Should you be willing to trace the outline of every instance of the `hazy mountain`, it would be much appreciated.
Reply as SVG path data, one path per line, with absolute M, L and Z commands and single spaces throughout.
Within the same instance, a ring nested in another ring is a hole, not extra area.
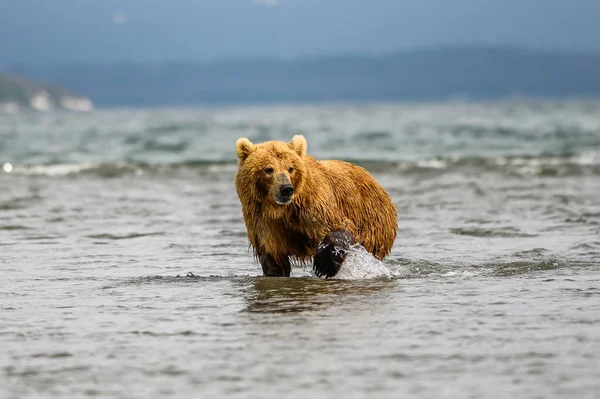
M 417 100 L 442 100 L 456 97 L 469 99 L 501 99 L 515 96 L 556 98 L 600 96 L 600 54 L 566 52 L 536 51 L 519 48 L 453 48 L 433 49 L 377 56 L 349 55 L 315 57 L 286 60 L 271 59 L 235 60 L 207 63 L 121 64 L 94 65 L 76 64 L 47 67 L 16 67 L 12 71 L 25 77 L 49 81 L 89 96 L 100 106 L 141 106 L 207 103 L 232 103 L 324 101 Z
M 59 109 L 74 111 L 90 111 L 93 107 L 92 102 L 87 98 L 70 91 L 51 85 L 29 81 L 0 73 L 0 113 L 6 112 L 12 113 L 24 110 L 49 111 Z

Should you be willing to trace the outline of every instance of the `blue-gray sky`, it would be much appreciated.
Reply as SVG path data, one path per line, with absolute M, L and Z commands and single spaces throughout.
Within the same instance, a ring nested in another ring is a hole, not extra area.
M 18 63 L 44 65 L 68 62 L 163 61 L 174 60 L 212 60 L 221 58 L 266 56 L 285 57 L 338 53 L 387 52 L 418 48 L 451 45 L 516 45 L 548 49 L 582 50 L 600 52 L 600 0 L 269 0 L 0 0 L 0 66 Z

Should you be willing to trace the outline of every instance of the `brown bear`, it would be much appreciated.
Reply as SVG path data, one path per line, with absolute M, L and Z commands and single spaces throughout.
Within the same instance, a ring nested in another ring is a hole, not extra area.
M 390 252 L 396 236 L 397 226 L 397 210 L 388 193 L 365 169 L 351 163 L 337 160 L 317 160 L 307 154 L 307 141 L 302 135 L 295 135 L 290 142 L 272 141 L 254 145 L 246 138 L 239 138 L 236 143 L 238 166 L 236 177 L 236 189 L 240 202 L 249 240 L 266 276 L 290 276 L 292 259 L 304 264 L 312 260 L 314 273 L 320 277 L 333 277 L 340 269 L 350 246 L 358 242 L 381 261 Z

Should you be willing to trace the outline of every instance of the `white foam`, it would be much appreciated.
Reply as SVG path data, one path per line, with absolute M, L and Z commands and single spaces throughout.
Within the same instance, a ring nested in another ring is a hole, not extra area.
M 376 258 L 363 247 L 356 243 L 355 245 L 351 246 L 344 262 L 338 273 L 334 277 L 335 279 L 352 280 L 383 278 L 389 278 L 392 276 L 391 272 L 384 264 L 384 263 Z
M 93 104 L 88 98 L 78 97 L 66 96 L 61 99 L 61 106 L 65 109 L 72 111 L 79 112 L 89 112 L 93 110 Z
M 53 104 L 49 95 L 46 91 L 43 90 L 36 93 L 30 100 L 30 106 L 34 109 L 40 111 L 49 111 L 52 107 Z
M 73 163 L 71 164 L 40 165 L 32 166 L 14 166 L 11 170 L 13 173 L 23 175 L 34 175 L 57 176 L 64 176 L 79 173 L 96 167 L 96 164 L 88 163 L 77 164 Z
M 7 162 L 2 165 L 3 172 L 10 173 L 13 169 L 13 165 L 11 163 Z

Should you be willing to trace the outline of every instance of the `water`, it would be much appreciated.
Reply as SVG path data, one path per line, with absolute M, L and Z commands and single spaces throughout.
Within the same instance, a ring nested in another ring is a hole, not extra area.
M 109 110 L 86 114 L 25 114 L 0 116 L 0 219 L 0 397 L 118 397 L 371 398 L 377 397 L 596 398 L 600 387 L 600 102 L 534 103 L 393 105 L 140 110 Z M 381 266 L 355 252 L 349 280 L 318 280 L 308 269 L 294 268 L 292 279 L 262 278 L 249 248 L 233 181 L 235 170 L 234 140 L 243 135 L 255 141 L 290 138 L 299 133 L 306 135 L 313 156 L 352 159 L 367 167 L 390 193 L 399 210 L 399 233 L 390 257 L 383 262 L 392 277 L 368 278 Z
M 380 260 L 376 258 L 363 247 L 359 244 L 353 244 L 346 253 L 346 257 L 344 261 L 344 266 L 335 276 L 336 279 L 345 280 L 360 280 L 382 278 L 388 278 L 392 277 L 390 269 Z

